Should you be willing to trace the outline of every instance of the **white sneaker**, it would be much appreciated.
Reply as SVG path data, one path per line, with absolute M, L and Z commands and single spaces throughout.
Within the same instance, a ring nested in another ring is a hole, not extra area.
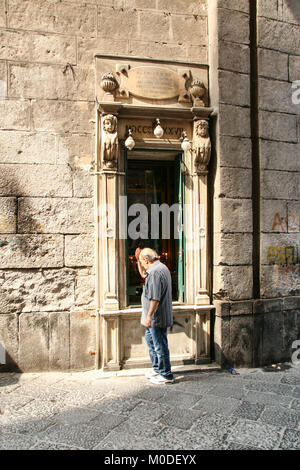
M 148 379 L 152 379 L 151 378 L 159 375 L 160 374 L 153 369 L 150 370 L 145 373 L 145 375 Z
M 164 377 L 159 375 L 160 376 L 154 377 L 153 376 L 150 380 L 151 383 L 156 385 L 167 384 L 172 384 L 176 381 L 173 379 L 168 379 Z

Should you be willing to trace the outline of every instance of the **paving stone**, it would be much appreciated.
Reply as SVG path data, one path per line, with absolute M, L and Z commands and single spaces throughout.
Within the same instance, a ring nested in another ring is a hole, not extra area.
M 300 387 L 295 387 L 294 391 L 293 392 L 293 396 L 296 398 L 300 398 Z
M 182 429 L 188 430 L 198 418 L 202 415 L 201 411 L 177 408 L 171 410 L 164 416 L 160 417 L 159 423 L 168 426 L 173 426 Z
M 245 383 L 245 388 L 249 390 L 255 390 L 259 391 L 277 393 L 275 394 L 280 395 L 293 396 L 293 392 L 294 388 L 295 387 L 283 384 L 271 384 L 263 382 L 255 382 L 247 381 L 249 382 Z
M 75 425 L 56 425 L 40 434 L 41 439 L 46 438 L 52 442 L 62 444 L 68 444 L 72 443 L 73 446 L 80 447 L 84 449 L 92 449 L 116 426 L 125 418 L 118 417 L 108 413 L 106 418 L 103 413 L 101 419 L 97 422 L 92 421 L 87 424 Z
M 137 418 L 133 419 L 129 418 L 121 424 L 115 428 L 115 431 L 119 433 L 124 433 L 136 436 L 146 435 L 151 438 L 157 436 L 160 432 L 162 430 L 163 426 L 157 423 L 148 422 L 142 419 Z
M 84 450 L 78 447 L 69 446 L 65 444 L 59 444 L 50 442 L 45 440 L 46 441 L 40 441 L 37 443 L 32 447 L 31 446 L 31 450 Z
M 272 406 L 267 406 L 260 418 L 260 420 L 266 423 L 282 427 L 287 426 L 290 428 L 297 428 L 300 424 L 300 412 L 296 410 L 290 409 L 285 409 L 277 407 Z
M 166 444 L 158 438 L 152 438 L 137 436 L 133 436 L 126 433 L 119 433 L 115 431 L 110 431 L 112 432 L 93 449 L 96 450 L 158 450 L 162 450 L 167 449 Z
M 28 436 L 20 435 L 12 433 L 2 433 L 0 430 L 0 449 L 3 450 L 27 450 L 31 448 L 36 442 L 37 438 L 34 436 Z
M 173 409 L 170 412 L 170 407 L 163 405 L 155 403 L 139 402 L 135 408 L 130 411 L 130 418 L 135 419 L 135 418 L 140 419 L 151 422 L 155 422 L 159 420 L 159 424 L 164 423 L 163 419 L 164 415 L 175 413 Z M 177 415 L 178 410 L 176 410 Z
M 292 398 L 284 396 L 277 396 L 276 394 L 270 393 L 266 393 L 258 391 L 249 391 L 246 395 L 246 401 L 248 401 L 252 403 L 256 403 L 264 405 L 279 405 L 282 407 L 288 407 L 291 402 L 292 402 Z
M 214 449 L 218 449 L 222 448 L 222 443 L 214 440 L 206 436 L 200 435 L 195 433 L 191 433 L 174 427 L 170 427 L 163 430 L 159 437 L 165 443 L 166 449 L 175 450 L 199 450 Z
M 239 444 L 253 447 L 257 449 L 272 449 L 276 446 L 280 439 L 280 433 L 278 428 L 267 424 L 263 424 L 252 421 L 240 420 L 234 425 L 227 438 L 227 443 L 233 442 Z
M 223 385 L 218 385 L 213 387 L 210 391 L 210 394 L 213 395 L 221 397 L 231 398 L 235 398 L 239 400 L 244 399 L 245 397 L 245 393 L 242 387 L 243 386 L 237 386 L 225 385 L 221 384 Z
M 45 430 L 52 425 L 55 424 L 55 418 L 50 415 L 51 411 L 50 409 L 45 416 L 45 406 L 42 411 L 39 406 L 35 411 L 35 412 L 31 410 L 27 413 L 4 413 L 4 415 L 0 415 L 0 423 L 2 432 L 26 435 L 28 434 L 32 435 L 36 435 L 41 432 Z M 55 412 L 52 410 L 53 414 Z
M 61 424 L 76 425 L 87 423 L 93 419 L 96 418 L 100 411 L 90 408 L 86 407 L 84 408 L 74 408 L 65 410 L 59 413 L 55 416 L 55 420 L 57 424 Z
M 121 397 L 110 395 L 104 397 L 100 400 L 95 400 L 90 404 L 90 408 L 91 408 L 109 413 L 116 413 L 121 415 L 130 416 L 132 415 L 132 410 L 140 404 L 140 400 L 135 397 L 131 398 L 127 398 L 125 399 Z
M 292 401 L 291 405 L 291 409 L 299 410 L 300 412 L 300 399 L 296 399 Z
M 300 450 L 300 431 L 298 430 L 290 429 L 286 429 L 279 447 L 281 449 L 292 450 L 290 449 Z
M 159 402 L 169 404 L 167 405 L 172 406 L 184 408 L 190 408 L 194 405 L 199 401 L 200 397 L 194 394 L 171 391 L 168 390 L 163 397 L 159 398 L 158 400 Z
M 195 433 L 195 432 L 213 439 L 216 440 L 221 440 L 226 437 L 233 425 L 237 422 L 237 418 L 233 416 L 225 417 L 223 415 L 216 413 L 212 413 L 214 414 L 204 416 L 197 420 L 195 424 L 191 427 L 191 432 Z
M 233 398 L 227 398 L 212 396 L 206 396 L 201 399 L 193 409 L 197 410 L 201 410 L 202 412 L 213 413 L 219 413 L 226 416 L 230 415 L 240 404 L 240 400 Z
M 294 375 L 285 376 L 281 379 L 281 383 L 285 384 L 296 385 L 294 386 L 299 385 L 300 387 L 300 371 L 299 369 L 299 374 L 298 376 Z
M 245 401 L 243 401 L 239 407 L 235 410 L 234 409 L 233 416 L 234 416 L 251 420 L 257 420 L 261 414 L 264 409 L 264 405 L 261 405 L 256 403 L 252 403 Z
M 1 412 L 10 410 L 17 410 L 19 409 L 31 401 L 32 401 L 32 398 L 27 396 L 19 396 L 15 394 L 11 393 L 12 394 L 8 394 L 5 396 L 1 396 L 1 401 L 0 406 Z

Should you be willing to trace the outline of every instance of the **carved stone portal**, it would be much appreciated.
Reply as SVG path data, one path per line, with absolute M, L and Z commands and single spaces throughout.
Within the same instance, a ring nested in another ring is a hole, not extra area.
M 208 130 L 209 126 L 208 122 L 205 120 L 198 120 L 194 122 L 193 148 L 195 152 L 195 157 L 194 161 L 195 171 L 198 173 L 206 172 L 208 164 L 210 159 L 211 151 L 211 143 L 209 134 Z
M 102 161 L 104 168 L 111 169 L 117 169 L 119 149 L 118 141 L 117 122 L 116 116 L 109 114 L 103 117 L 102 124 L 102 140 L 103 144 L 102 149 Z

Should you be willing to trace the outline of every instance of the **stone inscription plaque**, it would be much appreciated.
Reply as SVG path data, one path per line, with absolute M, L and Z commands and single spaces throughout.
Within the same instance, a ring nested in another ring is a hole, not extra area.
M 177 97 L 180 93 L 180 87 L 178 74 L 170 69 L 160 67 L 144 66 L 140 66 L 132 69 L 128 71 L 128 78 L 124 84 L 127 88 L 128 92 L 137 97 L 152 99 L 169 99 Z

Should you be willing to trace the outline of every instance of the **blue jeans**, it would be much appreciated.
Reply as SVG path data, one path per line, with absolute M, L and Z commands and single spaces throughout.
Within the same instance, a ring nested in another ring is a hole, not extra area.
M 151 327 L 153 328 L 146 328 L 145 336 L 145 340 L 148 347 L 150 358 L 152 365 L 153 369 L 165 378 L 169 379 L 173 379 L 173 375 L 171 371 L 171 367 L 167 336 L 167 328 Z

